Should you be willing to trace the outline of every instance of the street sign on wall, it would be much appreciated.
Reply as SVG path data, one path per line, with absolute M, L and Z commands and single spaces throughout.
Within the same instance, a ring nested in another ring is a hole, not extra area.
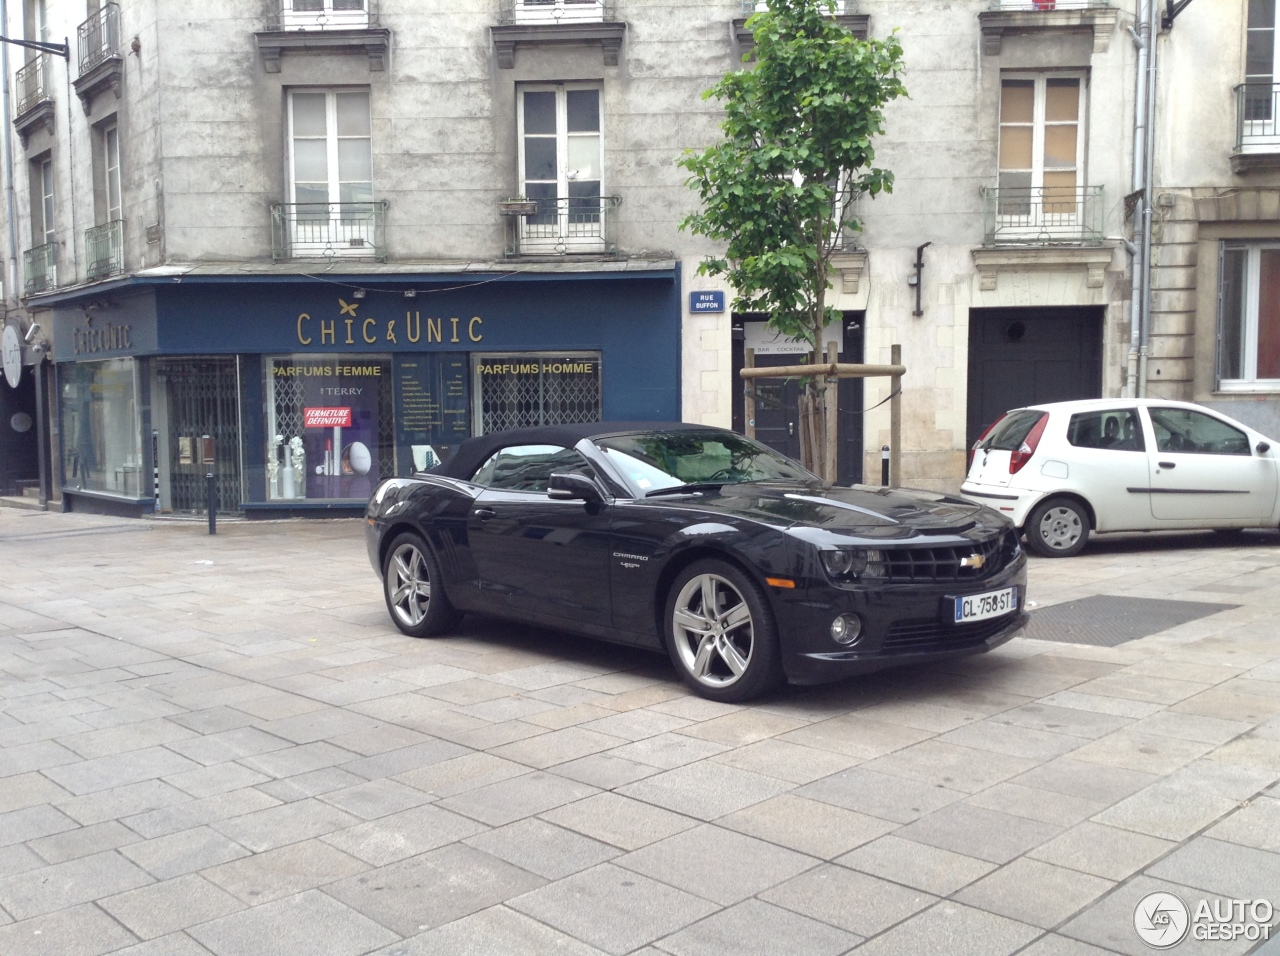
M 689 309 L 691 313 L 723 313 L 725 309 L 725 292 L 721 290 L 707 290 L 705 291 L 693 291 L 689 293 Z

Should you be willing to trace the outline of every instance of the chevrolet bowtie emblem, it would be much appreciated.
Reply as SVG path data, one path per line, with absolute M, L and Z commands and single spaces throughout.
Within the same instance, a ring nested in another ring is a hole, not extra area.
M 974 554 L 961 559 L 960 564 L 962 568 L 981 569 L 985 563 L 985 559 L 983 555 L 979 554 Z

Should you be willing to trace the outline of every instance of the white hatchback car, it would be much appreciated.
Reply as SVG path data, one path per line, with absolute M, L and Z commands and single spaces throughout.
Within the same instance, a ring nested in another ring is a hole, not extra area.
M 1226 416 L 1194 404 L 1162 400 L 1122 398 L 1052 403 L 1011 410 L 991 424 L 973 445 L 969 471 L 961 490 L 964 497 L 999 510 L 1024 531 L 1030 549 L 1041 556 L 1066 557 L 1080 553 L 1091 533 L 1177 529 L 1236 529 L 1280 526 L 1279 463 L 1272 439 Z

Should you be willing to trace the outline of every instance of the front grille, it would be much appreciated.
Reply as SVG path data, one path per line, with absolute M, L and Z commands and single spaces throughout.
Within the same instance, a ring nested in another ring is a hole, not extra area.
M 892 625 L 882 645 L 882 652 L 886 654 L 903 654 L 960 649 L 978 645 L 1001 631 L 1013 621 L 1012 615 L 993 619 L 960 625 L 932 620 L 902 621 Z
M 894 581 L 980 581 L 1000 572 L 1017 556 L 1019 545 L 1016 531 L 1011 530 L 992 538 L 959 546 L 919 548 L 885 549 L 881 552 L 886 566 L 887 578 Z M 980 566 L 974 566 L 974 558 L 981 558 Z

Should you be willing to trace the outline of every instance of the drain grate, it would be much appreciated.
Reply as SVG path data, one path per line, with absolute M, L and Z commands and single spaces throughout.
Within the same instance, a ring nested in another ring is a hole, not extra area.
M 1099 595 L 1047 607 L 1033 612 L 1029 624 L 1019 636 L 1036 640 L 1109 646 L 1114 646 L 1164 631 L 1175 626 L 1233 608 L 1239 605 Z

